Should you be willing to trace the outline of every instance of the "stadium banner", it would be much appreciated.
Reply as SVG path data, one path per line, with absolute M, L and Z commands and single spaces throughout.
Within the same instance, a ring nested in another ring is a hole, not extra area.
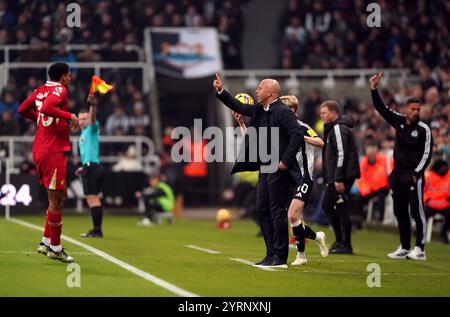
M 212 28 L 150 28 L 145 31 L 146 37 L 146 48 L 147 58 L 153 61 L 154 70 L 158 73 L 163 74 L 171 77 L 189 79 L 206 77 L 214 74 L 222 69 L 218 37 L 216 29 Z

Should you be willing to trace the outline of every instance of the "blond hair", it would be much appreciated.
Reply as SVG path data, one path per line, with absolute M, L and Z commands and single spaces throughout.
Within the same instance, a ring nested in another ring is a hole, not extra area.
M 284 95 L 280 97 L 280 100 L 286 105 L 290 108 L 292 108 L 292 107 L 297 111 L 299 103 L 298 99 L 296 96 L 292 95 Z

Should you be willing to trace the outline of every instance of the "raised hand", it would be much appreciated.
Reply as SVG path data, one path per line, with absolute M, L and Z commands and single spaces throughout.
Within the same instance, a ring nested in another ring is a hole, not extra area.
M 383 75 L 383 73 L 381 72 L 375 75 L 370 78 L 370 88 L 373 90 L 377 89 L 380 80 Z
M 219 74 L 220 73 L 216 73 L 216 78 L 213 82 L 213 85 L 217 92 L 221 92 L 223 88 L 223 85 L 222 80 Z
M 87 100 L 88 105 L 91 106 L 91 105 L 94 106 L 96 105 L 96 100 L 93 94 L 89 94 Z

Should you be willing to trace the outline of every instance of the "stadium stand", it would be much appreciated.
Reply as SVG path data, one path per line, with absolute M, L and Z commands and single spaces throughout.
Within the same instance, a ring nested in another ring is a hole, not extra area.
M 241 45 L 241 30 L 244 25 L 240 7 L 248 1 L 229 0 L 225 1 L 206 0 L 202 1 L 171 1 L 149 0 L 130 3 L 122 0 L 102 1 L 79 1 L 83 15 L 81 28 L 68 29 L 65 24 L 66 14 L 66 6 L 70 1 L 58 3 L 51 1 L 8 1 L 0 0 L 0 45 L 17 44 L 30 44 L 29 50 L 11 52 L 9 57 L 11 62 L 48 62 L 52 61 L 81 62 L 115 61 L 126 62 L 139 61 L 141 57 L 134 51 L 127 49 L 133 45 L 143 46 L 143 28 L 148 27 L 179 27 L 214 26 L 218 28 L 224 65 L 227 68 L 241 68 L 242 64 L 240 55 Z M 148 110 L 146 96 L 140 92 L 141 76 L 137 71 L 127 69 L 103 71 L 102 76 L 117 88 L 115 92 L 100 99 L 99 104 L 105 111 L 99 112 L 99 119 L 107 134 L 140 134 L 148 132 L 151 119 L 148 113 L 137 110 L 142 106 Z M 31 124 L 17 117 L 17 105 L 35 88 L 41 84 L 46 74 L 42 71 L 20 69 L 14 72 L 1 94 L 0 105 L 0 113 L 10 110 L 19 121 L 21 134 L 27 134 Z M 86 90 L 85 83 L 89 81 L 90 70 L 75 69 L 73 82 L 69 93 L 72 97 L 70 104 L 70 111 L 76 111 L 85 106 Z M 105 126 L 119 105 L 125 112 L 122 131 L 111 131 Z M 96 44 L 100 47 L 94 50 L 90 46 L 78 52 L 67 50 L 67 44 Z M 5 60 L 4 52 L 0 50 L 0 64 Z M 10 124 L 1 120 L 0 126 Z
M 450 4 L 445 1 L 426 1 L 422 0 L 402 1 L 380 1 L 383 14 L 383 32 L 378 28 L 371 28 L 367 26 L 367 4 L 371 1 L 355 0 L 325 1 L 287 0 L 285 12 L 281 16 L 279 25 L 282 38 L 282 44 L 280 54 L 280 68 L 290 69 L 295 68 L 332 69 L 361 68 L 410 68 L 413 73 L 420 74 L 423 67 L 444 69 L 450 67 L 450 55 L 448 47 Z

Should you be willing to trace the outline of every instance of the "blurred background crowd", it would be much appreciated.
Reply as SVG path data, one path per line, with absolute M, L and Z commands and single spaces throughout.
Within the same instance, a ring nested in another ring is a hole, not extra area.
M 247 1 L 228 0 L 224 1 L 207 0 L 201 1 L 190 0 L 174 1 L 148 0 L 130 2 L 121 0 L 103 1 L 78 0 L 83 14 L 80 28 L 66 28 L 66 2 L 57 2 L 49 0 L 30 1 L 26 0 L 10 1 L 0 0 L 0 45 L 15 44 L 29 44 L 31 49 L 22 51 L 10 51 L 10 62 L 50 62 L 55 61 L 78 62 L 124 62 L 139 61 L 138 53 L 126 47 L 132 45 L 143 46 L 143 28 L 148 27 L 189 27 L 212 26 L 218 29 L 224 65 L 227 68 L 242 68 L 241 53 L 242 29 L 244 25 L 241 8 Z M 142 76 L 139 71 L 128 69 L 123 70 L 111 69 L 102 72 L 102 78 L 116 87 L 115 92 L 99 99 L 99 119 L 105 135 L 150 135 L 151 119 L 148 112 L 147 97 L 142 91 Z M 10 135 L 35 134 L 32 125 L 18 117 L 17 112 L 18 105 L 37 87 L 42 84 L 46 76 L 44 70 L 21 69 L 13 71 L 9 81 L 1 93 L 0 106 L 0 135 Z M 92 69 L 73 69 L 73 83 L 69 88 L 70 101 L 68 110 L 75 112 L 86 106 L 87 89 Z M 101 48 L 94 50 L 89 48 L 76 52 L 68 49 L 66 44 L 99 44 Z M 3 51 L 0 51 L 0 63 L 4 62 Z
M 287 69 L 297 68 L 328 69 L 365 68 L 408 68 L 417 74 L 421 73 L 424 65 L 430 69 L 441 68 L 446 71 L 450 65 L 449 35 L 450 27 L 450 3 L 446 1 L 430 1 L 422 0 L 400 1 L 376 1 L 380 4 L 382 15 L 382 28 L 368 27 L 367 22 L 368 13 L 366 9 L 369 1 L 359 0 L 350 1 L 346 0 L 331 1 L 287 0 L 285 12 L 281 16 L 279 25 L 282 36 L 282 43 L 280 55 L 280 68 Z M 354 11 L 362 14 L 355 15 Z

